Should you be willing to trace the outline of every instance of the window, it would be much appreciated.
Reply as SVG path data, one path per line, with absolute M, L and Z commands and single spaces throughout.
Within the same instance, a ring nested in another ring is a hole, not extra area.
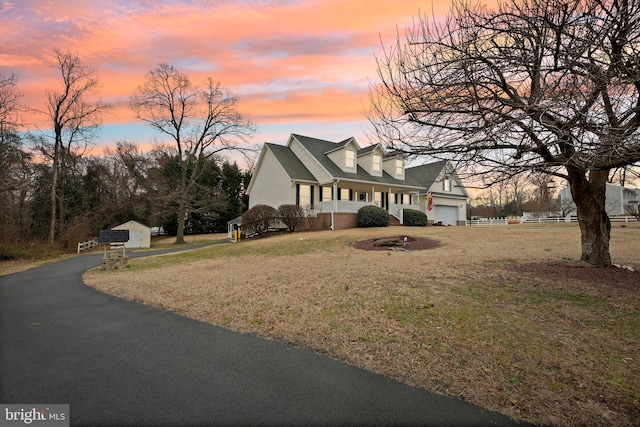
M 402 203 L 400 204 L 406 205 L 410 205 L 411 203 L 411 195 L 407 194 L 402 194 Z
M 350 194 L 350 190 L 346 188 L 341 188 L 340 191 L 340 200 L 347 201 L 351 200 Z
M 321 196 L 323 201 L 332 200 L 332 187 L 322 187 L 322 192 Z
M 381 170 L 381 156 L 376 154 L 373 155 L 372 164 L 372 171 L 375 172 L 380 172 Z
M 448 192 L 452 191 L 451 190 L 451 180 L 449 179 L 445 179 L 443 182 L 443 191 Z
M 299 188 L 299 206 L 304 207 L 308 206 L 312 204 L 311 195 L 311 186 L 309 185 L 300 185 Z
M 396 159 L 396 163 L 395 172 L 396 176 L 402 176 L 403 174 L 403 161 L 400 159 Z
M 346 160 L 345 164 L 347 168 L 354 168 L 355 166 L 355 151 L 351 150 L 346 150 L 345 154 L 346 158 Z
M 380 192 L 375 192 L 374 195 L 374 202 L 376 206 L 381 207 L 382 207 L 382 193 Z

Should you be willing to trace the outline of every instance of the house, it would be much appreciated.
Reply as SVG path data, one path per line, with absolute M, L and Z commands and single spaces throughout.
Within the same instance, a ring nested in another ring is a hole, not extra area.
M 361 148 L 353 137 L 337 143 L 299 135 L 291 134 L 286 146 L 269 143 L 264 144 L 247 190 L 250 208 L 261 203 L 276 208 L 284 204 L 294 204 L 304 207 L 312 207 L 317 217 L 318 229 L 342 229 L 356 227 L 356 212 L 365 205 L 376 205 L 385 209 L 402 225 L 403 209 L 419 210 L 426 213 L 430 224 L 439 223 L 443 225 L 465 225 L 468 195 L 450 162 L 443 161 L 407 168 L 403 156 L 386 152 L 380 144 Z
M 132 220 L 114 227 L 110 230 L 129 230 L 129 240 L 125 242 L 125 248 L 149 248 L 151 240 L 151 228 L 144 225 L 138 222 Z
M 606 200 L 605 209 L 609 217 L 628 214 L 633 212 L 637 212 L 638 206 L 640 199 L 640 189 L 634 189 L 608 183 L 606 185 Z M 569 186 L 560 191 L 561 206 L 566 206 L 565 211 L 568 211 L 567 217 L 576 216 L 576 211 L 571 194 Z

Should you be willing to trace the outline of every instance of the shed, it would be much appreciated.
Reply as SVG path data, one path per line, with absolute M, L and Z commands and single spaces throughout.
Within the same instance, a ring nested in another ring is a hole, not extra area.
M 151 228 L 144 225 L 136 221 L 132 220 L 112 228 L 112 230 L 129 230 L 129 240 L 125 244 L 125 248 L 150 248 L 151 238 Z
M 228 236 L 230 240 L 234 240 L 236 239 L 234 233 L 236 231 L 240 229 L 241 229 L 242 223 L 242 216 L 238 216 L 232 220 L 227 222 L 228 228 Z

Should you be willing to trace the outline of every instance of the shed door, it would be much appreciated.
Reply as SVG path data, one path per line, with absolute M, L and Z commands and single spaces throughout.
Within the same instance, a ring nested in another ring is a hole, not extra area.
M 456 226 L 458 218 L 458 208 L 455 206 L 434 206 L 434 223 L 442 222 L 443 225 L 447 225 Z
M 129 231 L 129 239 L 125 244 L 125 248 L 141 248 L 142 246 L 142 231 L 130 230 Z

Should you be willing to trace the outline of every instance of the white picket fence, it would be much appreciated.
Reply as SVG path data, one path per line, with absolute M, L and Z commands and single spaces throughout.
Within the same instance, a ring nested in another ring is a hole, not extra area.
M 535 223 L 545 223 L 549 224 L 554 223 L 577 223 L 577 219 L 576 215 L 571 217 L 541 218 L 521 218 L 519 222 L 523 224 L 528 223 L 530 224 Z M 466 220 L 466 226 L 485 226 L 508 225 L 509 223 L 507 218 L 483 218 L 475 220 Z M 633 216 L 616 216 L 610 218 L 611 223 L 633 223 L 639 221 Z
M 638 222 L 637 218 L 633 216 L 618 216 L 614 217 L 611 217 L 610 220 L 613 223 L 629 223 Z
M 577 223 L 577 217 L 573 216 L 568 218 L 563 217 L 545 218 L 522 218 L 519 223 L 573 223 Z
M 546 218 L 532 218 L 522 219 L 520 223 L 577 223 L 577 216 L 570 216 L 572 217 Z M 639 221 L 633 216 L 615 216 L 610 218 L 610 223 L 633 223 Z
M 77 252 L 78 254 L 85 250 L 91 249 L 98 246 L 98 240 L 99 239 L 95 238 L 85 242 L 78 242 Z
M 485 226 L 504 225 L 508 225 L 508 218 L 482 218 L 475 220 L 467 220 L 466 223 L 467 226 Z

